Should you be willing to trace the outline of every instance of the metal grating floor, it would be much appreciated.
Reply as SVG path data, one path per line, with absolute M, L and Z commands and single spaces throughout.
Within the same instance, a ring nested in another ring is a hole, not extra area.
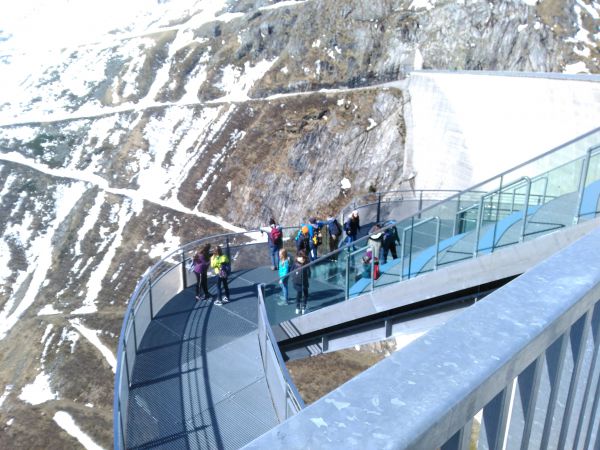
M 133 373 L 128 412 L 127 447 L 135 449 L 152 448 L 186 449 L 209 448 L 232 449 L 239 448 L 278 424 L 261 364 L 257 333 L 257 315 L 256 284 L 270 279 L 274 274 L 267 268 L 259 268 L 230 278 L 230 303 L 220 306 L 205 302 L 194 302 L 194 288 L 189 288 L 174 297 L 155 317 L 142 338 Z M 216 287 L 210 285 L 211 294 L 216 292 Z

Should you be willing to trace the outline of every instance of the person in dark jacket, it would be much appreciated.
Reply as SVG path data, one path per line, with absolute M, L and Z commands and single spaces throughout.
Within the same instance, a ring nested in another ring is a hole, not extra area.
M 307 225 L 303 225 L 301 229 L 298 233 L 296 237 L 296 252 L 304 251 L 307 255 L 311 249 L 310 238 L 311 240 L 309 227 Z
M 309 228 L 309 233 L 310 239 L 309 244 L 310 246 L 309 259 L 311 262 L 317 259 L 318 246 L 321 245 L 322 241 L 321 229 L 325 223 L 316 219 L 316 217 L 310 217 L 308 226 Z
M 292 283 L 297 293 L 296 302 L 296 314 L 304 314 L 307 306 L 309 284 L 310 272 L 310 267 L 306 267 L 308 262 L 308 258 L 305 252 L 302 250 L 297 253 L 291 273 Z
M 383 244 L 383 254 L 382 259 L 383 263 L 387 263 L 387 256 L 390 251 L 393 259 L 397 259 L 398 258 L 396 245 L 401 243 L 398 234 L 396 226 L 391 226 L 384 231 Z M 390 223 L 386 223 L 385 226 L 390 225 Z
M 342 233 L 342 228 L 339 223 L 335 217 L 329 217 L 326 222 L 327 226 L 329 241 L 329 251 L 330 253 L 336 250 L 339 246 L 339 239 Z
M 346 240 L 348 244 L 354 242 L 357 238 L 358 233 L 360 230 L 360 220 L 358 211 L 354 210 L 344 224 L 344 230 L 347 236 Z
M 202 249 L 196 252 L 193 259 L 193 270 L 196 276 L 195 299 L 197 301 L 210 299 L 210 294 L 208 289 L 207 272 L 210 265 L 210 244 L 205 244 Z M 204 294 L 202 299 L 199 295 L 201 286 Z

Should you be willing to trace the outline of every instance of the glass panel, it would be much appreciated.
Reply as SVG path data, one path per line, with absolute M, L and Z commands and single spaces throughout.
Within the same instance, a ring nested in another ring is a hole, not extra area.
M 590 156 L 585 183 L 585 188 L 582 194 L 580 209 L 580 220 L 587 220 L 592 219 L 597 216 L 600 211 L 600 146 L 590 149 Z
M 312 311 L 345 300 L 347 280 L 346 276 L 348 268 L 352 271 L 354 267 L 353 258 L 348 258 L 348 253 L 346 249 L 340 249 L 326 257 L 316 261 L 306 266 L 310 274 L 308 281 L 308 291 L 307 310 Z M 288 320 L 296 316 L 296 308 L 300 308 L 295 282 L 301 287 L 301 279 L 299 275 L 296 279 L 293 273 L 281 279 L 287 289 L 288 298 L 286 303 L 283 289 L 279 281 L 278 273 L 274 273 L 270 281 L 265 284 L 265 307 L 268 313 L 270 323 L 273 324 Z M 294 259 L 295 249 L 289 252 L 290 258 Z
M 379 217 L 379 224 L 385 227 L 396 227 L 399 240 L 392 245 L 397 254 L 395 258 L 389 245 L 384 259 L 385 245 L 378 256 L 377 277 L 371 280 L 374 269 L 362 261 L 367 254 L 368 236 L 356 241 L 350 249 L 344 249 L 344 242 L 338 252 L 330 254 L 325 260 L 312 262 L 309 292 L 309 311 L 371 291 L 372 285 L 376 288 L 406 279 L 431 270 L 537 236 L 571 224 L 577 204 L 579 181 L 587 149 L 600 140 L 600 129 L 589 135 L 565 145 L 462 193 L 435 191 L 402 191 L 368 195 L 343 210 L 343 218 L 354 209 L 359 209 L 362 225 L 368 229 Z M 282 290 L 275 279 L 267 285 L 265 301 L 271 324 L 294 317 L 296 292 L 288 281 L 288 304 L 280 298 Z M 591 185 L 600 178 L 600 150 L 592 155 L 586 186 Z M 294 243 L 297 227 L 292 229 L 286 244 L 291 256 L 295 254 Z M 590 216 L 598 210 L 598 196 L 585 204 L 592 204 Z M 417 208 L 444 196 L 451 196 L 417 212 Z M 323 249 L 329 248 L 326 233 L 325 237 Z

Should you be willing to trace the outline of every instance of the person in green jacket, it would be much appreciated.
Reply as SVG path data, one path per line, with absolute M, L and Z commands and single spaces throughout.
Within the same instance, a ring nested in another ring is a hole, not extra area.
M 217 284 L 218 298 L 215 302 L 215 305 L 221 305 L 229 301 L 229 297 L 228 276 L 230 272 L 230 262 L 228 256 L 224 255 L 220 246 L 217 246 L 213 255 L 211 258 L 211 268 L 213 268 L 217 277 Z M 222 297 L 222 286 L 223 286 L 225 295 Z

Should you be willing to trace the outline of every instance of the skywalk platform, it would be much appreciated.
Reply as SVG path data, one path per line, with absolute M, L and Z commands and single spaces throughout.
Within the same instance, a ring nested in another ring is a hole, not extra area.
M 141 339 L 140 349 L 135 363 L 129 400 L 129 422 L 127 440 L 127 448 L 217 448 L 228 449 L 239 448 L 275 426 L 278 422 L 265 379 L 257 336 L 257 315 L 256 284 L 272 278 L 273 272 L 264 266 L 250 271 L 233 273 L 230 279 L 230 302 L 218 307 L 212 302 L 195 302 L 194 287 L 188 288 L 176 296 L 158 312 Z M 209 279 L 210 292 L 216 295 L 216 285 Z

